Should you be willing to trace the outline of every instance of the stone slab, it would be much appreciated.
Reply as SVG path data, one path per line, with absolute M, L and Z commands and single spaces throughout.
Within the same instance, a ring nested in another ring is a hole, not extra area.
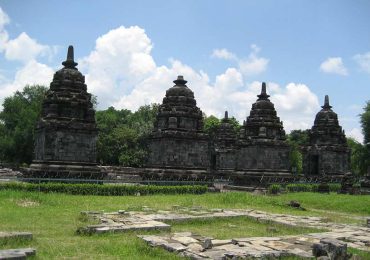
M 12 259 L 13 260 L 22 260 L 27 258 L 27 257 L 36 255 L 36 250 L 32 248 L 24 248 L 20 249 L 12 249 L 0 250 L 0 260 Z
M 0 231 L 0 242 L 1 240 L 12 239 L 20 239 L 31 240 L 33 237 L 32 233 L 28 232 L 5 232 Z
M 151 246 L 157 247 L 161 247 L 171 252 L 175 252 L 180 255 L 189 257 L 192 259 L 224 259 L 228 257 L 274 258 L 282 256 L 296 256 L 302 258 L 308 258 L 312 257 L 312 245 L 318 242 L 322 239 L 337 239 L 348 244 L 349 247 L 353 247 L 361 250 L 370 251 L 368 241 L 370 241 L 370 229 L 365 226 L 359 226 L 327 222 L 320 217 L 298 216 L 283 214 L 275 214 L 249 209 L 225 209 L 209 210 L 202 208 L 195 208 L 175 207 L 175 210 L 165 210 L 157 211 L 153 210 L 133 211 L 125 211 L 106 213 L 99 212 L 85 213 L 89 216 L 99 220 L 102 224 L 86 227 L 92 228 L 94 232 L 124 231 L 142 229 L 146 230 L 157 227 L 164 227 L 170 230 L 170 225 L 163 223 L 169 221 L 185 221 L 195 219 L 210 219 L 214 218 L 247 217 L 263 222 L 270 222 L 283 224 L 289 226 L 300 226 L 325 229 L 329 231 L 318 233 L 313 233 L 295 236 L 267 237 L 256 237 L 236 238 L 220 240 L 206 237 L 188 232 L 180 232 L 171 234 L 139 236 Z

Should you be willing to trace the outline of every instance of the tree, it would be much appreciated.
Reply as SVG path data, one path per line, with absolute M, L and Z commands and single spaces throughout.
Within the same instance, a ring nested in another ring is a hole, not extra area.
M 287 136 L 287 140 L 290 146 L 290 160 L 291 166 L 294 170 L 295 168 L 296 173 L 300 174 L 302 173 L 303 165 L 303 157 L 301 151 L 301 147 L 307 144 L 308 142 L 308 130 L 292 130 Z
M 221 121 L 216 117 L 212 115 L 208 117 L 206 115 L 204 118 L 203 130 L 212 137 L 214 136 L 221 123 Z
M 367 101 L 366 104 L 365 108 L 364 106 L 364 111 L 360 116 L 360 120 L 364 137 L 364 143 L 366 144 L 370 143 L 370 101 Z
M 17 164 L 24 163 L 30 163 L 33 157 L 34 141 L 34 129 L 40 113 L 43 99 L 47 89 L 46 87 L 38 85 L 31 86 L 27 85 L 22 91 L 16 91 L 14 95 L 6 98 L 3 103 L 3 111 L 0 112 L 0 160 Z
M 232 126 L 233 126 L 235 131 L 237 132 L 241 129 L 241 125 L 240 125 L 238 120 L 234 117 L 230 117 L 232 118 L 229 118 L 229 121 Z
M 364 137 L 364 147 L 362 153 L 362 161 L 361 165 L 363 173 L 369 172 L 370 170 L 370 99 L 368 102 L 367 100 L 365 107 L 364 106 L 364 111 L 360 116 L 360 120 Z
M 116 110 L 115 108 L 111 107 L 106 110 L 96 112 L 96 117 L 99 133 L 97 144 L 97 153 L 98 162 L 107 165 L 119 165 L 135 167 L 143 166 L 147 154 L 146 143 L 147 138 L 152 129 L 159 105 L 156 104 L 141 106 L 137 111 L 133 113 L 129 110 Z
M 351 150 L 351 172 L 357 175 L 362 175 L 366 173 L 369 162 L 369 155 L 365 146 L 355 140 L 355 139 L 351 138 L 347 138 L 347 143 Z

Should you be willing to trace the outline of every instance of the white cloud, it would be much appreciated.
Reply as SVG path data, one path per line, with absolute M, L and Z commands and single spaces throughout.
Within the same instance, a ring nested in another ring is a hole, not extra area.
M 151 54 L 153 44 L 143 29 L 137 26 L 127 27 L 122 26 L 108 32 L 97 39 L 94 50 L 88 55 L 78 60 L 80 64 L 79 68 L 86 76 L 86 81 L 89 91 L 97 95 L 100 108 L 105 108 L 112 105 L 119 109 L 124 108 L 135 110 L 141 105 L 153 103 L 161 103 L 167 89 L 173 85 L 172 81 L 179 75 L 183 75 L 188 82 L 188 86 L 193 90 L 199 107 L 208 115 L 223 116 L 225 110 L 229 111 L 230 116 L 234 116 L 241 122 L 249 115 L 251 104 L 255 102 L 261 90 L 261 82 L 256 81 L 248 83 L 244 81 L 247 76 L 265 71 L 269 60 L 258 56 L 260 49 L 255 45 L 251 46 L 252 51 L 247 59 L 236 59 L 236 67 L 227 68 L 224 72 L 216 76 L 213 82 L 205 72 L 196 70 L 176 59 L 169 60 L 169 65 L 157 66 Z M 287 131 L 298 128 L 309 128 L 314 118 L 314 114 L 319 110 L 317 98 L 305 84 L 290 83 L 284 87 L 280 87 L 277 83 L 269 82 L 268 87 L 268 92 L 276 106 L 278 114 L 283 121 Z M 0 97 L 10 96 L 14 91 L 22 89 L 26 84 L 48 84 L 52 79 L 53 70 L 49 67 L 36 61 L 32 57 L 40 55 L 42 48 L 36 48 L 34 55 L 30 55 L 29 60 L 16 74 L 14 79 L 9 82 L 0 83 Z M 220 57 L 233 57 L 225 55 L 230 52 L 221 52 Z M 32 42 L 29 37 L 24 34 L 26 41 Z
M 8 34 L 6 30 L 4 29 L 5 25 L 9 23 L 10 21 L 10 20 L 7 14 L 3 11 L 1 7 L 0 8 L 0 52 L 2 52 L 4 50 L 6 42 L 8 41 Z
M 5 28 L 5 27 L 10 21 L 8 15 L 0 8 L 0 52 L 4 52 L 6 60 L 13 60 L 20 61 L 26 63 L 37 58 L 39 56 L 45 56 L 51 59 L 58 50 L 58 46 L 54 46 L 42 45 L 32 38 L 25 32 L 20 33 L 17 37 L 13 39 L 9 39 L 9 35 Z
M 288 132 L 295 129 L 306 129 L 311 128 L 316 114 L 320 109 L 319 102 L 317 97 L 305 84 L 295 83 L 289 83 L 283 90 L 271 96 L 271 101 L 274 103 L 279 115 L 284 122 L 284 126 L 286 131 Z
M 354 59 L 363 71 L 366 72 L 370 74 L 370 52 L 369 52 L 362 54 L 358 54 L 354 56 Z
M 79 61 L 81 70 L 86 73 L 86 80 L 89 85 L 89 89 L 100 97 L 99 103 L 104 106 L 117 102 L 121 96 L 131 90 L 142 81 L 154 73 L 156 69 L 156 65 L 150 53 L 153 45 L 143 29 L 137 26 L 134 26 L 126 28 L 122 26 L 112 30 L 98 38 L 96 42 L 95 48 L 87 57 L 83 58 Z
M 351 137 L 353 138 L 360 143 L 363 143 L 364 139 L 364 137 L 360 129 L 358 128 L 354 128 L 352 129 L 347 133 L 347 137 Z
M 36 40 L 31 38 L 23 31 L 17 38 L 8 41 L 5 45 L 5 57 L 9 60 L 16 60 L 20 61 L 27 62 L 34 59 L 40 55 L 47 55 L 51 53 L 52 49 L 48 46 L 39 44 Z
M 0 86 L 0 103 L 2 106 L 3 99 L 6 97 L 11 96 L 14 92 L 18 90 L 22 90 L 26 85 L 33 85 L 37 84 L 41 85 L 48 86 L 52 79 L 53 73 L 54 73 L 53 69 L 44 64 L 39 63 L 34 60 L 32 60 L 27 63 L 19 70 L 16 73 L 14 79 L 10 82 L 4 82 Z
M 229 60 L 235 60 L 237 59 L 236 55 L 224 48 L 222 49 L 214 49 L 212 53 L 211 57 L 222 59 Z
M 267 58 L 259 57 L 260 47 L 254 44 L 253 43 L 250 47 L 252 51 L 247 58 L 239 58 L 233 53 L 224 48 L 222 49 L 214 49 L 211 57 L 213 57 L 228 60 L 232 60 L 237 62 L 239 71 L 246 77 L 256 75 L 264 72 L 267 68 L 269 61 Z
M 40 45 L 36 40 L 31 38 L 23 31 L 17 38 L 9 40 L 8 34 L 4 27 L 10 22 L 9 16 L 0 8 L 0 53 L 4 51 L 5 58 L 9 60 L 16 60 L 24 62 L 22 65 L 17 71 L 12 79 L 6 78 L 4 75 L 0 75 L 0 108 L 2 105 L 4 98 L 12 95 L 15 91 L 24 89 L 22 88 L 27 85 L 39 84 L 48 86 L 52 79 L 53 69 L 46 65 L 36 61 L 37 56 L 48 56 L 53 55 L 57 49 L 55 46 Z
M 86 80 L 89 90 L 98 96 L 99 107 L 103 108 L 112 105 L 119 109 L 123 108 L 135 110 L 141 105 L 153 103 L 161 103 L 167 89 L 173 85 L 172 81 L 179 75 L 183 75 L 188 82 L 188 86 L 193 90 L 198 106 L 208 115 L 223 116 L 225 110 L 229 111 L 230 116 L 234 116 L 241 122 L 249 115 L 251 104 L 255 102 L 261 90 L 261 82 L 244 83 L 244 77 L 264 71 L 268 63 L 267 59 L 258 57 L 259 48 L 255 45 L 251 46 L 252 51 L 248 58 L 244 60 L 237 59 L 237 66 L 242 62 L 244 66 L 227 68 L 225 72 L 216 76 L 213 83 L 204 71 L 198 71 L 176 59 L 171 59 L 169 65 L 157 66 L 151 55 L 152 43 L 142 28 L 136 26 L 127 28 L 122 26 L 103 35 L 97 39 L 95 48 L 87 57 L 80 59 L 81 68 L 86 74 Z M 285 87 L 281 87 L 276 83 L 270 82 L 268 86 L 268 91 L 278 110 L 278 114 L 284 122 L 287 131 L 297 128 L 310 128 L 314 119 L 314 115 L 319 109 L 317 98 L 306 85 L 291 83 Z M 230 58 L 234 55 L 225 49 L 214 51 L 214 56 L 221 58 Z
M 257 45 L 253 44 L 251 47 L 252 51 L 247 59 L 243 59 L 239 60 L 239 66 L 240 70 L 243 74 L 247 76 L 256 75 L 261 73 L 265 71 L 267 68 L 269 61 L 268 59 L 261 57 L 258 56 L 259 51 L 260 53 L 260 49 Z
M 3 11 L 1 7 L 0 8 L 0 30 L 2 30 L 6 24 L 7 24 L 11 21 L 10 20 L 7 14 Z
M 339 75 L 346 76 L 348 75 L 348 71 L 344 65 L 341 57 L 329 57 L 328 59 L 323 62 L 320 66 L 320 70 L 325 73 L 337 74 Z

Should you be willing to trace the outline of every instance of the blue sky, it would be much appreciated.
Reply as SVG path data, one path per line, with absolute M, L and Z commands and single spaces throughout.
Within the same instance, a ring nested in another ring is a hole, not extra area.
M 199 106 L 207 114 L 222 115 L 225 109 L 240 120 L 247 116 L 262 81 L 268 82 L 268 90 L 287 131 L 298 128 L 306 129 L 312 125 L 315 113 L 320 109 L 325 94 L 329 95 L 334 110 L 338 113 L 340 122 L 348 134 L 362 140 L 358 115 L 369 98 L 370 74 L 370 1 L 175 1 L 34 1 L 2 0 L 0 22 L 0 101 L 26 83 L 49 83 L 55 70 L 61 67 L 60 63 L 64 60 L 67 46 L 73 44 L 80 69 L 86 76 L 89 91 L 97 95 L 100 109 L 113 105 L 120 108 L 135 109 L 142 104 L 161 101 L 167 88 L 172 87 L 172 81 L 177 74 L 183 74 L 189 81 L 188 86 L 193 89 Z

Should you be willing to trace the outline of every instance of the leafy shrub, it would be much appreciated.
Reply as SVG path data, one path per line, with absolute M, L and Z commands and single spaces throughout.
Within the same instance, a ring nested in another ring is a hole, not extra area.
M 0 183 L 0 190 L 10 189 L 11 190 L 32 191 L 36 191 L 48 193 L 63 193 L 75 195 L 89 195 L 112 196 L 135 195 L 139 194 L 142 195 L 167 194 L 204 194 L 207 190 L 207 185 L 193 185 L 171 186 L 138 185 L 110 185 L 88 184 L 77 184 L 55 183 L 43 183 L 39 184 L 29 183 Z
M 311 184 L 298 183 L 294 184 L 289 184 L 285 186 L 286 191 L 291 192 L 317 192 L 319 184 Z M 333 183 L 328 185 L 331 192 L 336 192 L 340 190 L 341 186 L 339 183 Z
M 282 189 L 281 185 L 279 184 L 273 184 L 269 186 L 268 191 L 270 194 L 278 194 Z
M 341 188 L 341 184 L 337 183 L 331 183 L 333 184 L 329 184 L 329 188 L 330 192 L 338 192 Z

